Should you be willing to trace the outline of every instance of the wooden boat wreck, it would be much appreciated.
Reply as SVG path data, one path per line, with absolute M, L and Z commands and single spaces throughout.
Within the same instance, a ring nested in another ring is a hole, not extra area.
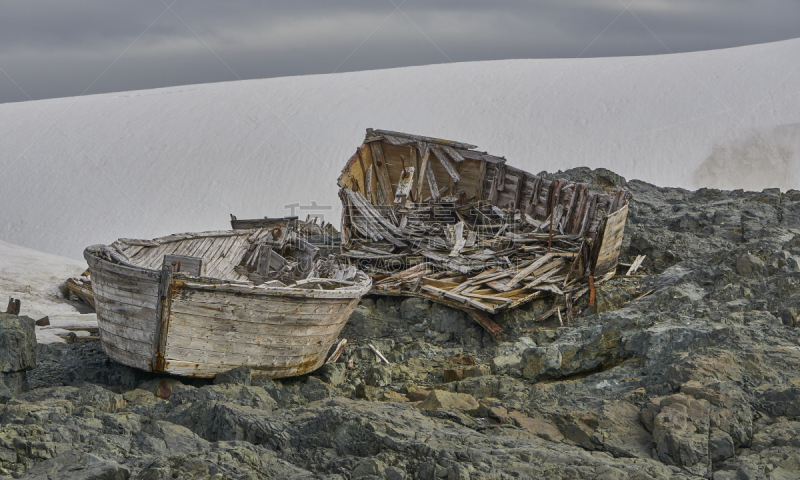
M 110 358 L 120 363 L 149 371 L 196 377 L 212 377 L 221 372 L 243 365 L 249 366 L 257 376 L 284 377 L 308 373 L 318 368 L 360 299 L 371 287 L 370 278 L 352 266 L 341 266 L 331 260 L 318 258 L 318 250 L 300 237 L 284 223 L 265 228 L 172 235 L 151 240 L 120 239 L 109 246 L 99 245 L 89 247 L 83 252 L 89 266 L 101 340 L 104 349 Z
M 541 320 L 564 311 L 571 322 L 573 302 L 616 273 L 630 193 L 626 188 L 602 193 L 589 185 L 530 173 L 507 165 L 505 159 L 476 150 L 476 145 L 397 132 L 368 129 L 364 142 L 346 164 L 338 181 L 342 203 L 342 258 L 368 273 L 374 279 L 372 293 L 424 297 L 465 311 L 495 336 L 500 336 L 501 328 L 488 316 L 550 294 L 556 297 L 552 308 Z

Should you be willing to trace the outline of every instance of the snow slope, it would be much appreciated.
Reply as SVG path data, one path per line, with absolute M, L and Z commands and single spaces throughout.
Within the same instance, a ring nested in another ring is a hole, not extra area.
M 51 326 L 46 328 L 36 327 L 37 338 L 40 343 L 64 342 L 56 334 L 69 333 L 57 327 L 76 326 L 96 326 L 96 314 L 81 314 L 76 307 L 81 304 L 65 300 L 61 288 L 67 278 L 78 276 L 86 269 L 85 262 L 46 253 L 0 241 L 0 302 L 0 311 L 4 312 L 9 296 L 21 300 L 21 315 L 26 315 L 36 320 L 45 316 L 49 317 Z M 80 335 L 86 335 L 86 332 L 75 332 Z
M 800 188 L 800 39 L 731 49 L 671 55 L 609 58 L 489 61 L 200 85 L 0 105 L 0 239 L 79 259 L 84 246 L 125 237 L 151 237 L 176 232 L 226 228 L 230 212 L 241 218 L 286 215 L 288 203 L 333 205 L 333 210 L 323 212 L 337 224 L 338 208 L 335 181 L 342 166 L 362 140 L 367 126 L 466 141 L 507 159 L 516 166 L 535 172 L 581 166 L 606 167 L 628 177 L 670 186 L 762 189 L 769 186 Z

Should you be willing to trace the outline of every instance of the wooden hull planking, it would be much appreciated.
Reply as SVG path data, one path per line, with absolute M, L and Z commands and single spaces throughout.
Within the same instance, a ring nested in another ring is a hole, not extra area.
M 276 378 L 301 375 L 319 368 L 360 299 L 372 287 L 369 278 L 361 272 L 355 285 L 333 290 L 317 290 L 282 287 L 264 287 L 240 282 L 210 281 L 177 273 L 116 264 L 95 255 L 89 246 L 84 254 L 90 268 L 101 340 L 105 352 L 114 361 L 147 371 L 195 377 L 211 377 L 237 366 L 248 365 L 256 375 Z

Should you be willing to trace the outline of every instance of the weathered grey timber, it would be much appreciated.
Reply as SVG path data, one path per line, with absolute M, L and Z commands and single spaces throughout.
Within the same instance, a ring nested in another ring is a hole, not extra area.
M 367 129 L 365 140 L 345 165 L 338 180 L 343 205 L 341 258 L 358 265 L 374 279 L 373 294 L 422 297 L 466 311 L 496 337 L 502 331 L 484 315 L 512 309 L 545 295 L 555 294 L 570 304 L 616 273 L 631 194 L 626 188 L 590 188 L 589 184 L 529 173 L 506 164 L 505 159 L 474 150 L 475 145 L 397 132 Z
M 282 224 L 269 228 L 173 235 L 149 241 L 121 239 L 110 246 L 95 245 L 87 248 L 83 254 L 89 265 L 102 345 L 108 356 L 119 363 L 149 371 L 208 378 L 241 365 L 247 365 L 256 375 L 277 378 L 305 374 L 325 363 L 327 353 L 362 296 L 371 288 L 371 280 L 364 273 L 351 268 L 340 269 L 329 261 L 315 258 L 317 251 Z M 177 271 L 178 259 L 194 259 Z M 278 250 L 294 256 L 280 257 Z

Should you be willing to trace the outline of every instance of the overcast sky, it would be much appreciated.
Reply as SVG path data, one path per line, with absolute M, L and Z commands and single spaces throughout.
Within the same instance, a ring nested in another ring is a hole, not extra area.
M 655 54 L 724 48 L 800 37 L 800 0 L 531 0 L 503 1 L 450 0 L 288 1 L 230 0 L 71 0 L 7 0 L 0 4 L 0 103 L 218 81 L 351 71 L 439 63 L 521 58 L 564 58 Z

